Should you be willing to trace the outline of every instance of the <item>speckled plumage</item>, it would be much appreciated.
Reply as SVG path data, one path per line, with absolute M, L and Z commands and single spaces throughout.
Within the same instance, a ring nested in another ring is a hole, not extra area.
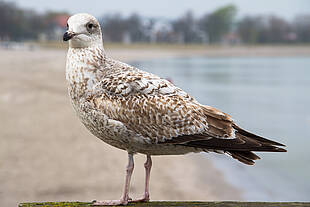
M 200 104 L 188 94 L 168 81 L 150 73 L 138 69 L 129 65 L 107 57 L 103 48 L 101 30 L 99 24 L 95 18 L 87 14 L 78 14 L 71 17 L 68 21 L 69 28 L 65 38 L 70 38 L 66 69 L 66 78 L 68 82 L 69 93 L 74 109 L 85 126 L 97 137 L 107 143 L 121 149 L 126 150 L 129 154 L 140 153 L 148 155 L 156 155 L 183 154 L 191 152 L 212 151 L 226 153 L 246 164 L 254 164 L 254 160 L 260 158 L 250 151 L 285 151 L 277 146 L 284 146 L 279 143 L 257 136 L 242 129 L 235 124 L 230 116 L 212 107 Z

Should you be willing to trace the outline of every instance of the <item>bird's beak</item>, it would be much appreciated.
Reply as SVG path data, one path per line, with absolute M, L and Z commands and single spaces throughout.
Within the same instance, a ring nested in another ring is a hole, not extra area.
M 71 39 L 71 38 L 75 36 L 75 33 L 70 31 L 66 31 L 63 36 L 63 41 L 67 41 Z

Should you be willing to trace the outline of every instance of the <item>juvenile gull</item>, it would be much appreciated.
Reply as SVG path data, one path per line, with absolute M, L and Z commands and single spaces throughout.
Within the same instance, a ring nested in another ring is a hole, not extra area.
M 259 157 L 251 151 L 285 152 L 286 150 L 280 147 L 285 145 L 253 134 L 237 126 L 229 115 L 209 106 L 201 104 L 188 94 L 168 81 L 150 73 L 138 69 L 129 65 L 107 57 L 104 51 L 100 25 L 94 17 L 88 14 L 81 13 L 72 16 L 68 19 L 67 30 L 63 37 L 64 42 L 69 40 L 66 68 L 66 78 L 68 82 L 68 89 L 72 104 L 78 116 L 89 131 L 98 138 L 113 146 L 128 151 L 128 163 L 124 191 L 120 200 L 102 201 L 95 202 L 94 205 L 125 205 L 129 202 L 149 201 L 149 182 L 152 163 L 151 155 L 180 155 L 192 152 L 214 152 L 227 154 L 241 162 L 252 166 Z M 144 195 L 141 199 L 133 200 L 128 196 L 130 181 L 134 166 L 133 155 L 137 153 L 146 154 L 145 172 L 146 170 Z

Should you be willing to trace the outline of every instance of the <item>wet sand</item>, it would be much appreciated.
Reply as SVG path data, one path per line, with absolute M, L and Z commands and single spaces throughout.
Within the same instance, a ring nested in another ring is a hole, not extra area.
M 75 116 L 67 95 L 64 72 L 66 50 L 9 51 L 0 49 L 0 206 L 17 206 L 18 202 L 35 201 L 46 201 L 75 200 L 86 201 L 106 199 L 118 199 L 122 193 L 127 157 L 126 152 L 114 148 L 104 143 L 89 133 Z M 238 200 L 243 198 L 240 191 L 226 182 L 222 173 L 213 166 L 212 161 L 207 159 L 205 154 L 191 154 L 184 156 L 176 156 L 154 157 L 151 179 L 151 200 Z M 107 53 L 114 58 L 125 61 L 195 55 L 245 55 L 253 54 L 268 55 L 276 54 L 283 55 L 290 55 L 296 50 L 298 54 L 310 55 L 308 46 L 301 49 L 271 51 L 266 49 L 254 50 L 243 48 L 208 51 L 202 50 L 182 50 L 172 49 L 168 50 L 154 49 L 107 49 Z M 143 194 L 144 172 L 144 156 L 138 154 L 135 158 L 135 169 L 132 181 L 131 197 L 139 197 Z

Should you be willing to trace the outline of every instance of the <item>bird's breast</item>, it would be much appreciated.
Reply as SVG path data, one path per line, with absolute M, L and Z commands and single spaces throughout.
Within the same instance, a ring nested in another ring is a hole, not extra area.
M 94 87 L 100 80 L 101 75 L 99 69 L 100 65 L 92 63 L 95 62 L 90 55 L 87 55 L 82 52 L 74 52 L 69 50 L 67 55 L 66 72 L 66 79 L 68 83 L 69 94 L 72 99 L 77 100 L 87 96 L 92 93 Z

